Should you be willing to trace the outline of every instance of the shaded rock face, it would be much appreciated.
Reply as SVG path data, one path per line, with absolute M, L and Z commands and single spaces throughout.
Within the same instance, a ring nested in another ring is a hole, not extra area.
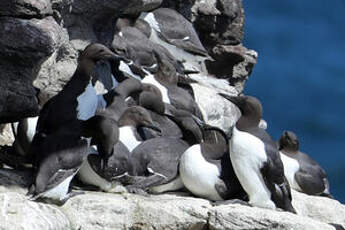
M 233 84 L 240 93 L 243 89 L 246 81 L 256 63 L 257 55 L 255 51 L 246 49 L 242 44 L 244 34 L 244 12 L 242 4 L 242 0 L 210 0 L 206 1 L 202 0 L 176 1 L 168 0 L 164 0 L 162 6 L 176 9 L 180 13 L 192 22 L 204 46 L 215 61 L 207 61 L 207 69 L 210 74 L 220 78 L 227 79 L 232 86 Z
M 36 116 L 38 112 L 37 100 L 35 96 L 36 92 L 32 86 L 48 91 L 52 96 L 59 91 L 73 74 L 76 68 L 79 52 L 92 42 L 100 42 L 109 46 L 113 38 L 116 19 L 120 14 L 135 14 L 145 11 L 149 11 L 161 6 L 167 6 L 175 9 L 192 21 L 204 45 L 217 63 L 207 63 L 209 73 L 217 77 L 227 79 L 240 93 L 256 61 L 256 55 L 248 55 L 248 50 L 240 45 L 232 46 L 242 41 L 243 31 L 243 9 L 241 0 L 212 0 L 208 1 L 194 0 L 183 1 L 157 0 L 110 0 L 94 0 L 90 1 L 82 0 L 52 0 L 48 1 L 38 0 L 10 0 L 0 2 L 0 58 L 0 123 L 15 121 L 28 116 Z
M 13 122 L 25 117 L 38 115 L 38 109 L 37 100 L 35 96 L 36 92 L 33 85 L 55 95 L 71 77 L 77 65 L 78 51 L 82 50 L 91 42 L 99 42 L 110 45 L 113 38 L 113 32 L 116 17 L 128 10 L 132 13 L 140 12 L 144 10 L 150 10 L 159 6 L 162 0 L 111 0 L 93 1 L 77 0 L 9 0 L 0 2 L 0 111 L 0 123 Z
M 49 15 L 52 15 L 53 13 L 51 2 L 46 0 L 8 0 L 6 1 L 1 1 L 0 4 L 0 16 L 8 16 L 27 19 L 30 18 L 42 18 Z
M 23 19 L 8 17 L 0 17 L 0 31 L 2 31 L 0 35 L 0 55 L 1 59 L 0 66 L 0 123 L 16 120 L 23 117 L 34 116 L 38 114 L 38 109 L 37 100 L 35 97 L 36 92 L 33 87 L 32 83 L 39 71 L 42 63 L 60 46 L 62 29 L 50 15 L 42 20 L 36 19 Z
M 175 0 L 163 0 L 162 6 L 172 8 L 176 10 L 193 23 L 195 28 L 197 31 L 204 46 L 209 50 L 217 44 L 224 45 L 236 45 L 242 42 L 243 38 L 244 17 L 244 13 L 241 0 L 210 0 L 206 1 L 202 0 L 189 0 L 185 1 L 181 0 L 173 1 Z

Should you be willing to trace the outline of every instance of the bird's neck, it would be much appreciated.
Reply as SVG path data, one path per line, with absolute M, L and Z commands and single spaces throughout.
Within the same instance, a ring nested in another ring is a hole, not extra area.
M 122 115 L 119 120 L 118 123 L 119 127 L 129 126 L 135 128 L 136 128 L 137 125 L 136 122 L 135 122 L 131 119 L 130 119 L 126 116 Z
M 253 128 L 258 127 L 260 120 L 261 119 L 254 116 L 243 116 L 243 114 L 239 120 L 238 120 L 236 124 L 236 128 L 241 131 L 247 131 Z

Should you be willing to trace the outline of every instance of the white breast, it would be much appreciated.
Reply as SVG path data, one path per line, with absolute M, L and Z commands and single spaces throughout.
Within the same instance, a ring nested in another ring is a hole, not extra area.
M 132 152 L 133 149 L 138 146 L 141 142 L 137 140 L 132 129 L 132 127 L 128 126 L 122 126 L 124 127 L 120 127 L 119 140 L 127 147 L 130 152 Z
M 285 176 L 289 182 L 289 183 L 291 187 L 292 188 L 298 191 L 302 191 L 295 179 L 295 173 L 298 172 L 298 171 L 300 167 L 298 161 L 280 152 L 281 159 L 283 163 L 284 167 L 284 172 Z
M 96 112 L 98 105 L 98 97 L 95 90 L 90 82 L 83 93 L 77 97 L 78 106 L 77 107 L 77 111 L 78 113 L 77 118 L 81 120 L 86 120 L 93 116 Z
M 216 183 L 219 179 L 220 173 L 216 165 L 210 163 L 205 160 L 201 153 L 200 144 L 194 145 L 187 149 L 183 154 L 181 158 L 179 168 L 180 176 L 186 188 L 190 191 L 195 195 L 212 200 L 223 200 L 219 195 L 215 188 Z
M 171 104 L 170 101 L 168 94 L 168 91 L 166 87 L 165 87 L 156 80 L 152 74 L 148 74 L 142 81 L 142 83 L 145 83 L 154 85 L 159 89 L 162 94 L 162 99 L 164 103 Z
M 246 132 L 239 131 L 235 126 L 233 130 L 233 135 L 231 141 L 230 156 L 234 170 L 242 186 L 249 196 L 249 203 L 255 206 L 275 209 L 275 204 L 270 200 L 271 194 L 266 186 L 261 173 L 260 169 L 267 160 L 264 143 L 256 137 Z
M 38 120 L 38 116 L 34 117 L 31 117 L 27 118 L 28 125 L 27 136 L 30 143 L 31 143 L 36 131 L 37 122 Z
M 98 187 L 104 191 L 106 191 L 110 190 L 112 186 L 111 182 L 109 182 L 103 178 L 98 175 L 92 168 L 89 163 L 87 159 L 85 159 L 78 173 L 78 178 L 79 176 L 80 180 L 87 184 L 93 185 Z M 91 146 L 89 149 L 89 154 L 98 154 L 97 148 L 95 146 Z

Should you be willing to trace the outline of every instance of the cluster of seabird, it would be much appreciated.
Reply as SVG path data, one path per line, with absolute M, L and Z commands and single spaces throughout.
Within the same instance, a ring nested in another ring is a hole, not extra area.
M 248 201 L 250 205 L 274 209 L 279 208 L 294 213 L 290 187 L 308 194 L 319 195 L 329 195 L 329 188 L 325 173 L 319 165 L 304 153 L 299 152 L 298 138 L 291 132 L 285 132 L 277 145 L 265 130 L 259 124 L 262 117 L 262 105 L 256 98 L 249 96 L 231 96 L 224 94 L 219 94 L 235 104 L 241 112 L 241 117 L 229 133 L 206 124 L 194 97 L 187 74 L 196 73 L 204 70 L 204 60 L 210 59 L 191 24 L 174 10 L 162 8 L 138 16 L 118 19 L 114 39 L 110 48 L 100 44 L 90 44 L 80 55 L 78 67 L 70 80 L 58 94 L 47 101 L 41 100 L 43 106 L 38 118 L 24 119 L 14 126 L 16 140 L 13 148 L 22 156 L 27 158 L 26 164 L 30 163 L 35 171 L 33 182 L 29 189 L 30 199 L 48 198 L 62 202 L 71 197 L 70 184 L 75 175 L 85 184 L 92 185 L 103 191 L 115 191 L 119 182 L 130 192 L 143 194 L 176 191 L 185 188 L 195 195 L 214 201 L 237 199 Z M 97 94 L 95 87 L 99 83 L 108 91 L 103 94 Z

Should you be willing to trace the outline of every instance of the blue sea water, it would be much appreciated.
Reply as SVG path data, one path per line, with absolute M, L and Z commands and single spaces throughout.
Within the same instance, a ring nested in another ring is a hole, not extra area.
M 292 130 L 297 134 L 300 140 L 300 149 L 313 157 L 326 171 L 330 180 L 331 192 L 336 198 L 345 204 L 345 153 L 344 149 L 345 139 L 345 21 L 345 0 L 339 0 L 328 1 L 322 0 L 307 1 L 295 0 L 283 1 L 271 0 L 252 0 L 243 2 L 245 10 L 245 35 L 244 46 L 255 50 L 259 53 L 258 61 L 246 85 L 245 94 L 253 95 L 259 98 L 262 102 L 264 110 L 264 118 L 268 123 L 268 131 L 274 139 L 278 140 L 283 130 Z

